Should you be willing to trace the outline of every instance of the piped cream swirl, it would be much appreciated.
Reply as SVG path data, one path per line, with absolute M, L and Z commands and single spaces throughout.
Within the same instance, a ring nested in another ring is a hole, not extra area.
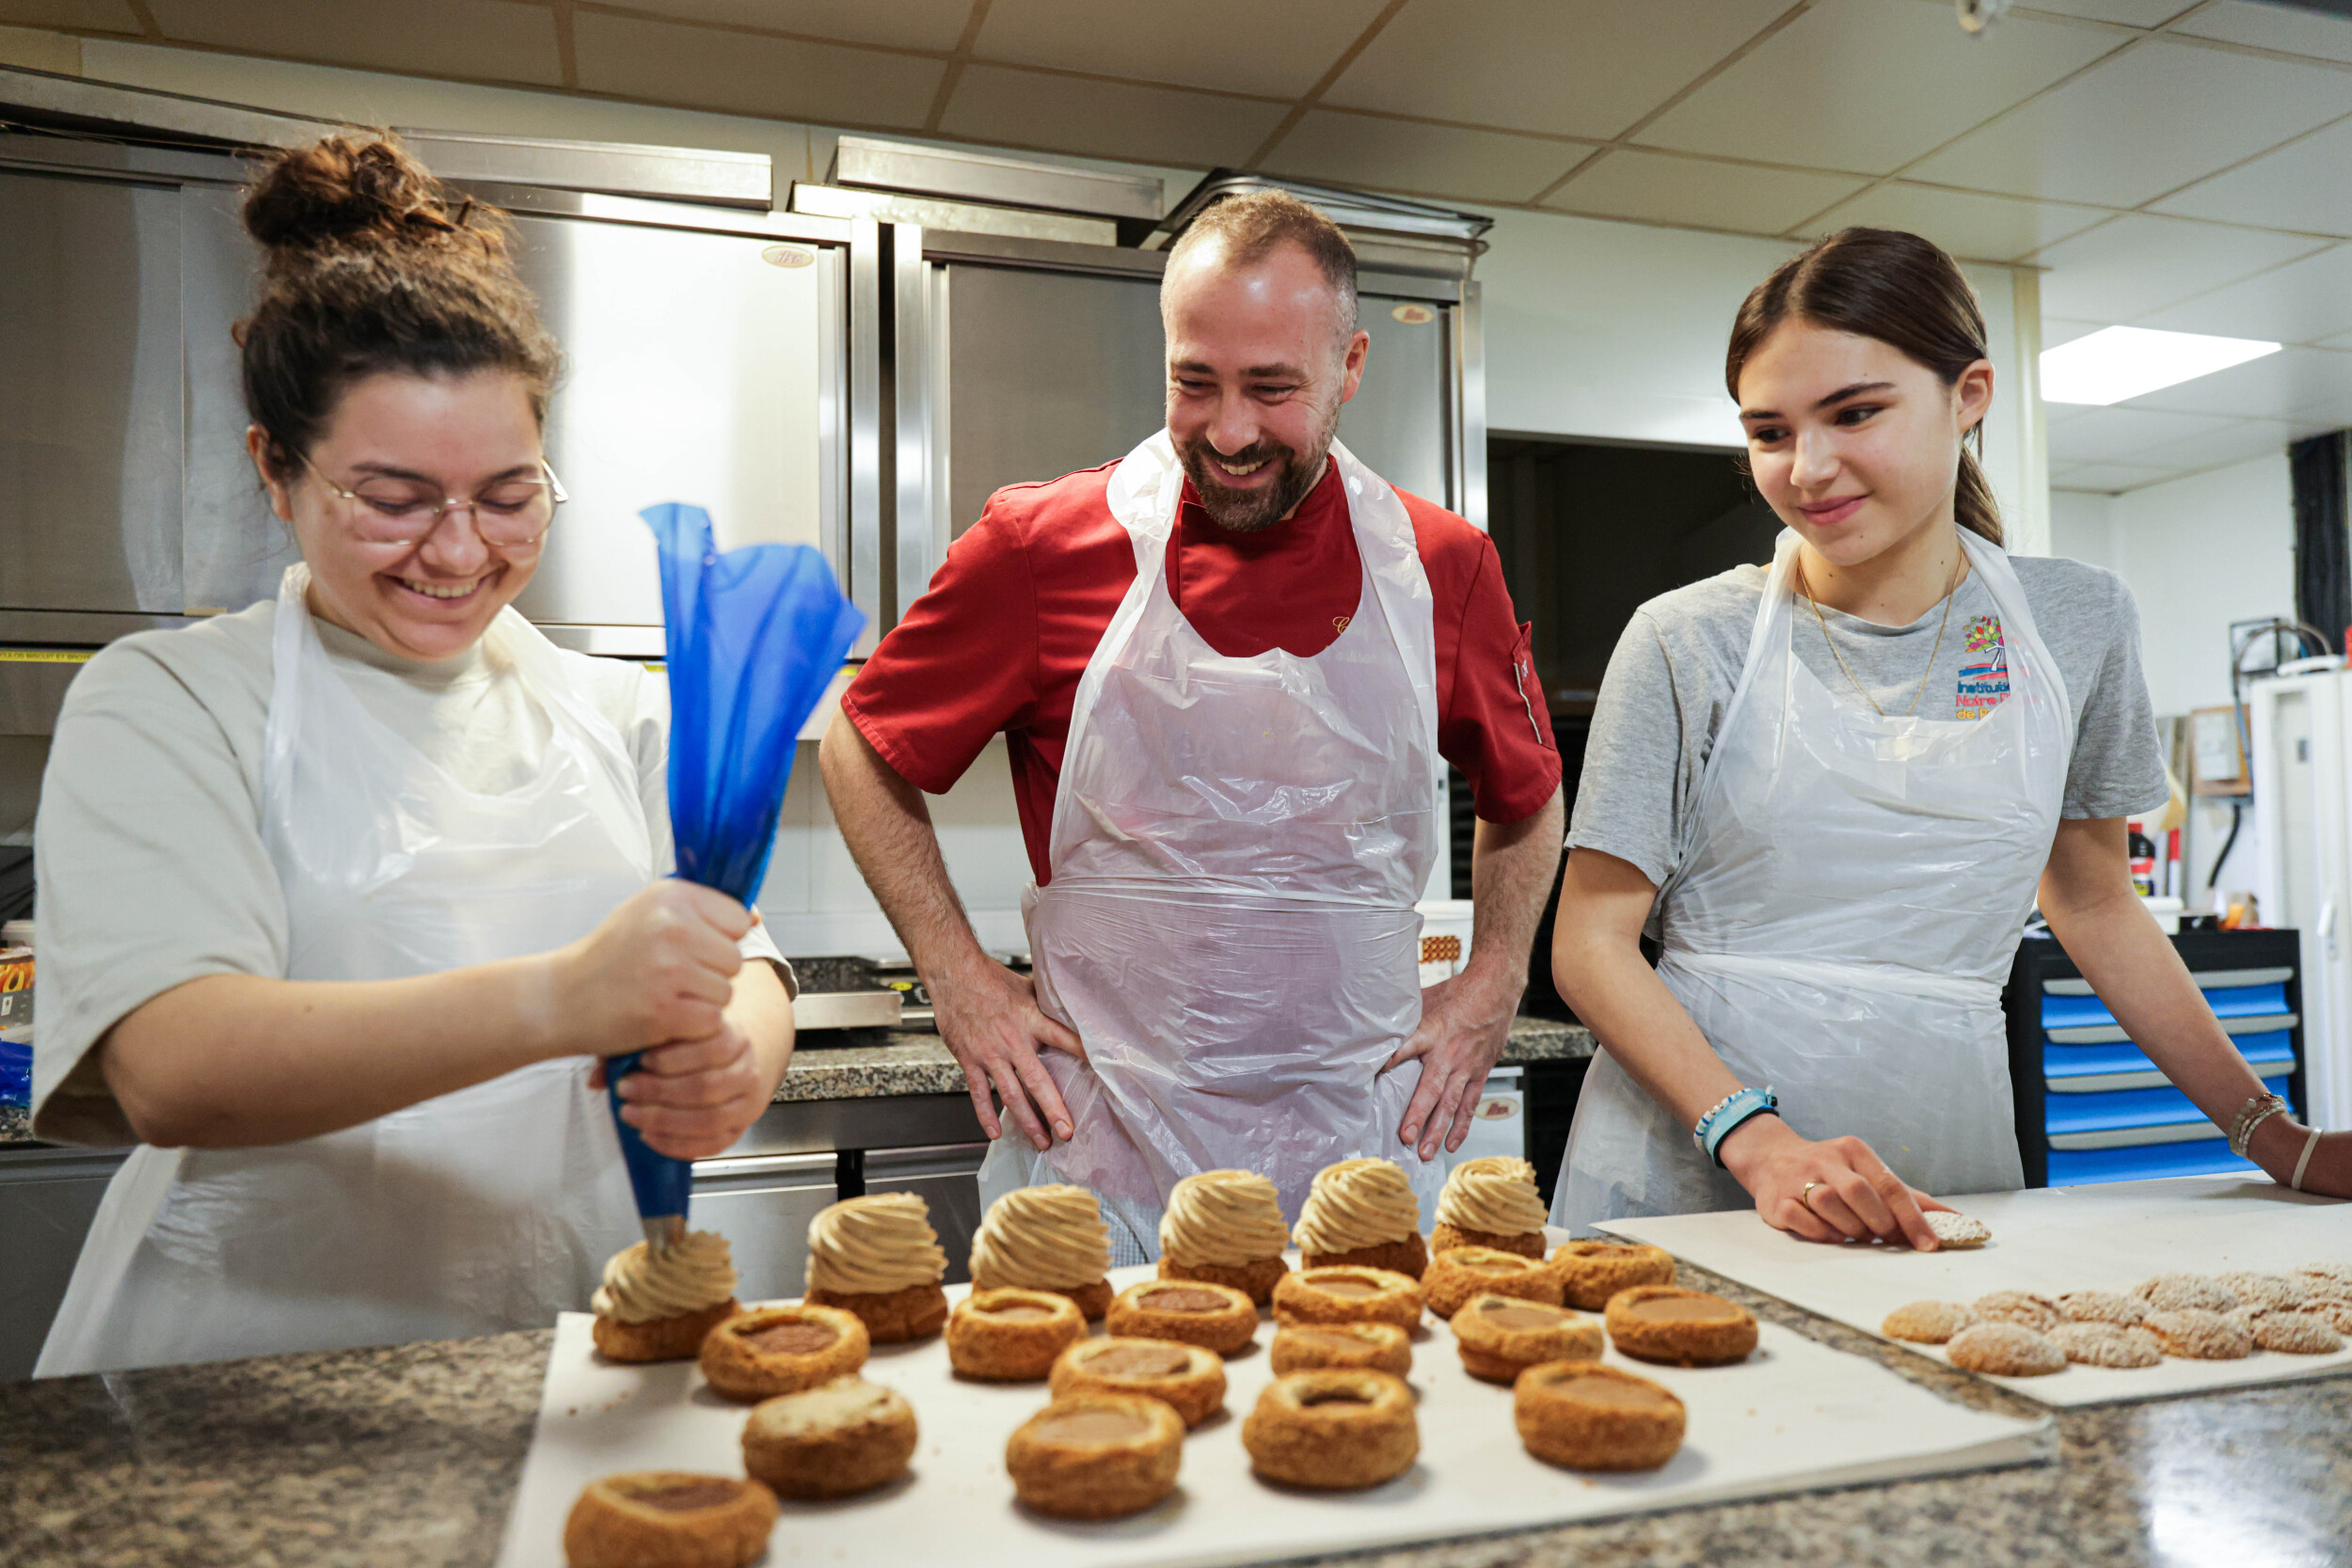
M 1158 1232 L 1164 1256 L 1182 1266 L 1242 1266 L 1280 1256 L 1289 1241 L 1275 1185 L 1265 1177 L 1240 1170 L 1217 1170 L 1195 1174 L 1179 1180 L 1170 1192 Z
M 1549 1215 L 1535 1185 L 1535 1172 L 1531 1163 L 1516 1157 L 1487 1156 L 1462 1162 L 1451 1174 L 1439 1198 L 1436 1218 L 1462 1228 L 1501 1235 L 1519 1235 L 1541 1231 Z
M 928 1219 L 928 1208 L 921 1196 L 906 1193 L 886 1193 L 844 1200 L 824 1209 L 811 1221 L 808 1235 L 807 1286 L 847 1294 L 880 1294 L 939 1281 L 946 1270 L 946 1256 Z
M 1419 1231 L 1419 1207 L 1404 1170 L 1392 1162 L 1372 1158 L 1344 1160 L 1326 1167 L 1315 1177 L 1292 1239 L 1302 1251 L 1328 1255 L 1400 1242 Z
M 605 1266 L 602 1284 L 593 1295 L 590 1307 L 596 1315 L 620 1323 L 638 1323 L 699 1313 L 732 1299 L 739 1285 L 728 1241 L 713 1232 L 690 1231 L 660 1257 L 653 1256 L 642 1240 L 614 1255 Z
M 1108 1232 L 1093 1193 L 1072 1185 L 1046 1185 L 1015 1189 L 993 1202 L 974 1239 L 969 1266 L 977 1289 L 1009 1288 L 1052 1289 L 1083 1287 L 1104 1279 L 1109 1266 Z

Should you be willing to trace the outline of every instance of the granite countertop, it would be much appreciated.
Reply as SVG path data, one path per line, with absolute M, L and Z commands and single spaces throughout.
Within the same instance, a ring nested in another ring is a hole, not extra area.
M 0 1105 L 0 1148 L 11 1144 L 31 1142 L 29 1111 L 24 1106 Z
M 472 1340 L 280 1357 L 0 1386 L 0 1560 L 19 1568 L 103 1564 L 487 1565 L 495 1560 L 530 1437 L 551 1333 L 538 1331 Z M 1841 1489 L 1311 1560 L 1379 1568 L 1598 1568 L 1755 1562 L 1937 1567 L 2338 1561 L 2352 1535 L 2352 1486 L 2344 1433 L 2352 1429 L 2352 1376 L 2059 1414 L 2048 1461 L 2007 1469 Z M 1977 1409 L 2036 1416 L 2041 1407 L 1993 1386 L 1690 1268 L 1686 1282 L 1735 1297 L 1765 1316 Z
M 776 1102 L 966 1093 L 963 1072 L 936 1033 L 850 1030 L 825 1032 L 848 1039 L 849 1044 L 803 1044 L 797 1050 L 775 1096 Z M 1523 1016 L 1516 1020 L 1501 1063 L 1504 1066 L 1590 1057 L 1596 1046 L 1592 1035 L 1581 1025 Z

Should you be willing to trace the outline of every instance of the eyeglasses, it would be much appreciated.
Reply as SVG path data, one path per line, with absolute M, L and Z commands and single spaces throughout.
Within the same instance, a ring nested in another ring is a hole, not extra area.
M 347 523 L 364 543 L 416 546 L 431 534 L 446 515 L 461 509 L 470 513 L 476 531 L 486 543 L 510 548 L 534 544 L 551 527 L 556 507 L 570 498 L 546 460 L 538 464 L 542 478 L 502 478 L 469 499 L 452 498 L 427 483 L 384 475 L 365 479 L 355 488 L 345 488 L 326 477 L 305 453 L 299 461 L 325 487 L 346 502 Z

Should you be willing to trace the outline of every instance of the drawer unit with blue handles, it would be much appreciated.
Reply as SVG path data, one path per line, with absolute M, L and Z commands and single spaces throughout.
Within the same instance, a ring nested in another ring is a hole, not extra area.
M 2017 1133 L 2027 1186 L 2058 1186 L 2257 1168 L 2230 1152 L 2224 1136 L 2131 1040 L 2057 942 L 2043 934 L 2022 941 L 2005 997 Z M 2233 1043 L 2268 1089 L 2284 1097 L 2300 1112 L 2304 1105 L 2298 940 L 2293 930 L 2185 932 L 2170 939 Z

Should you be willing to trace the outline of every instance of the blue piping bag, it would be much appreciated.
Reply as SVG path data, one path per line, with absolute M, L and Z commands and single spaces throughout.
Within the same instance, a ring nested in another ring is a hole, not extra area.
M 820 551 L 804 545 L 759 544 L 722 553 L 715 546 L 709 515 L 700 507 L 665 502 L 640 513 L 656 536 L 662 585 L 671 715 L 667 781 L 677 875 L 752 905 L 764 876 L 801 730 L 866 622 L 844 597 Z M 641 1052 L 610 1058 L 606 1074 L 619 1139 L 649 1248 L 660 1253 L 684 1231 L 691 1183 L 691 1164 L 655 1152 L 620 1117 L 619 1081 L 638 1067 Z

